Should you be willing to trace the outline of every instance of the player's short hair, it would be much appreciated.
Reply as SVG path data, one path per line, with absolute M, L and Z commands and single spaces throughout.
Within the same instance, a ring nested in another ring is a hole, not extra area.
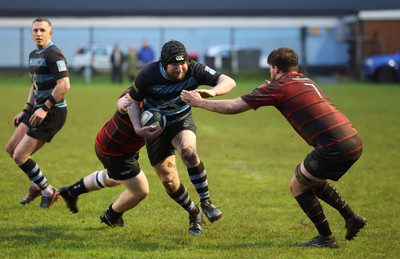
M 184 61 L 188 61 L 188 55 L 185 46 L 180 42 L 176 40 L 170 40 L 164 44 L 161 51 L 160 60 L 162 65 L 165 70 L 168 65 L 168 64 L 180 62 Z
M 32 24 L 36 22 L 47 22 L 50 27 L 52 27 L 52 25 L 49 19 L 44 17 L 39 17 L 35 19 L 32 23 Z
M 298 56 L 296 52 L 293 49 L 289 48 L 282 47 L 274 50 L 269 54 L 268 59 L 268 65 L 272 65 L 277 67 L 285 73 L 291 72 L 294 71 L 298 71 Z

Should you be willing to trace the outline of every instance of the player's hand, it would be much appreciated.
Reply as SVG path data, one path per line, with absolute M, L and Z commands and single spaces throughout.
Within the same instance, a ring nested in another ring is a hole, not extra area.
M 180 95 L 180 98 L 185 102 L 191 106 L 196 107 L 198 102 L 202 100 L 202 96 L 196 91 L 191 91 L 183 90 Z
M 18 114 L 14 117 L 13 122 L 14 126 L 17 127 L 18 127 L 18 126 L 28 114 L 24 112 L 22 112 Z
M 163 130 L 164 129 L 155 125 L 149 125 L 151 126 L 146 126 L 139 129 L 136 129 L 136 133 L 140 136 L 147 139 L 151 139 L 156 137 L 161 134 L 161 133 Z
M 216 92 L 212 89 L 196 89 L 195 91 L 199 93 L 202 98 L 207 98 L 214 97 L 216 96 Z
M 30 125 L 32 126 L 36 126 L 41 124 L 44 119 L 47 115 L 47 112 L 45 111 L 41 108 L 39 108 L 33 113 L 29 120 Z
M 133 99 L 128 95 L 130 94 L 126 94 L 126 95 L 120 98 L 117 103 L 117 110 L 122 114 L 127 114 L 127 107 L 128 107 L 133 103 Z

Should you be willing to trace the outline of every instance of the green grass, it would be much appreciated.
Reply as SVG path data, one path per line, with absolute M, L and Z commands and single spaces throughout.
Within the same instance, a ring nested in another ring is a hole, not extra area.
M 234 116 L 221 115 L 196 109 L 194 115 L 198 128 L 198 151 L 207 168 L 211 193 L 213 201 L 224 213 L 224 219 L 214 224 L 208 223 L 200 237 L 192 237 L 187 234 L 188 221 L 187 214 L 167 196 L 155 173 L 150 166 L 144 148 L 141 154 L 140 163 L 148 178 L 150 186 L 150 195 L 138 207 L 124 214 L 128 228 L 111 228 L 99 223 L 99 216 L 122 191 L 122 187 L 110 188 L 80 196 L 79 201 L 80 213 L 69 214 L 63 201 L 57 202 L 50 210 L 38 210 L 39 199 L 23 207 L 17 200 L 26 193 L 29 185 L 28 179 L 3 150 L 0 154 L 0 167 L 1 177 L 0 188 L 1 198 L 0 253 L 3 258 L 395 258 L 400 256 L 399 190 L 400 126 L 398 114 L 398 103 L 400 99 L 400 85 L 381 85 L 365 82 L 343 81 L 339 83 L 321 84 L 323 89 L 335 103 L 353 122 L 363 137 L 365 147 L 363 156 L 345 176 L 335 186 L 357 212 L 369 219 L 369 225 L 353 242 L 345 241 L 344 222 L 335 210 L 323 204 L 332 228 L 341 245 L 341 249 L 304 249 L 295 245 L 316 235 L 316 231 L 290 194 L 288 184 L 294 168 L 311 149 L 302 140 L 274 108 L 268 107 Z M 123 86 L 111 85 L 109 76 L 94 77 L 92 85 L 86 85 L 81 77 L 72 76 L 72 90 L 66 95 L 69 107 L 67 123 L 53 141 L 33 156 L 52 185 L 59 187 L 73 183 L 92 172 L 103 168 L 93 152 L 94 139 L 98 131 L 113 114 L 118 96 L 128 85 L 127 81 Z M 0 78 L 1 101 L 0 143 L 3 148 L 13 132 L 12 119 L 22 108 L 27 98 L 29 83 L 28 75 L 8 75 L 1 73 Z M 239 86 L 227 97 L 236 97 L 263 83 L 264 78 L 258 75 L 235 76 Z M 179 161 L 180 176 L 194 200 L 199 200 L 182 165 Z

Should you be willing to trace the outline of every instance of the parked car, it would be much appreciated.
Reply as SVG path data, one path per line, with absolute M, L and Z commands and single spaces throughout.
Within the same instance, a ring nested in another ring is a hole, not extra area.
M 229 45 L 220 45 L 218 46 L 213 46 L 207 49 L 205 58 L 206 60 L 206 64 L 213 68 L 218 69 L 224 68 L 224 65 L 227 65 L 227 64 L 223 62 L 233 62 L 228 65 L 235 66 L 239 68 L 243 67 L 252 68 L 268 68 L 269 66 L 267 63 L 267 57 L 262 55 L 261 54 L 261 50 L 256 48 L 238 47 L 233 47 Z M 254 58 L 257 60 L 252 60 Z
M 107 72 L 111 71 L 111 62 L 110 60 L 112 52 L 112 46 L 106 45 L 93 45 L 90 47 L 89 45 L 85 45 L 85 46 L 78 48 L 73 58 L 72 67 L 73 71 L 77 73 L 82 74 L 87 66 L 91 67 L 93 73 Z
M 374 80 L 381 83 L 389 83 L 393 82 L 400 81 L 400 51 L 393 54 L 380 55 L 372 56 L 366 59 L 364 63 L 364 76 Z

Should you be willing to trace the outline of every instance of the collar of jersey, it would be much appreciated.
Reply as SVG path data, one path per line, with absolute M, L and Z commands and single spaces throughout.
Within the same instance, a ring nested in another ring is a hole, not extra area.
M 36 54 L 40 54 L 50 47 L 54 45 L 54 44 L 55 43 L 51 42 L 48 44 L 49 45 L 44 48 L 40 50 L 36 50 Z
M 162 66 L 161 62 L 159 62 L 159 68 L 162 75 L 165 79 L 170 80 L 172 79 L 168 77 L 165 73 Z

